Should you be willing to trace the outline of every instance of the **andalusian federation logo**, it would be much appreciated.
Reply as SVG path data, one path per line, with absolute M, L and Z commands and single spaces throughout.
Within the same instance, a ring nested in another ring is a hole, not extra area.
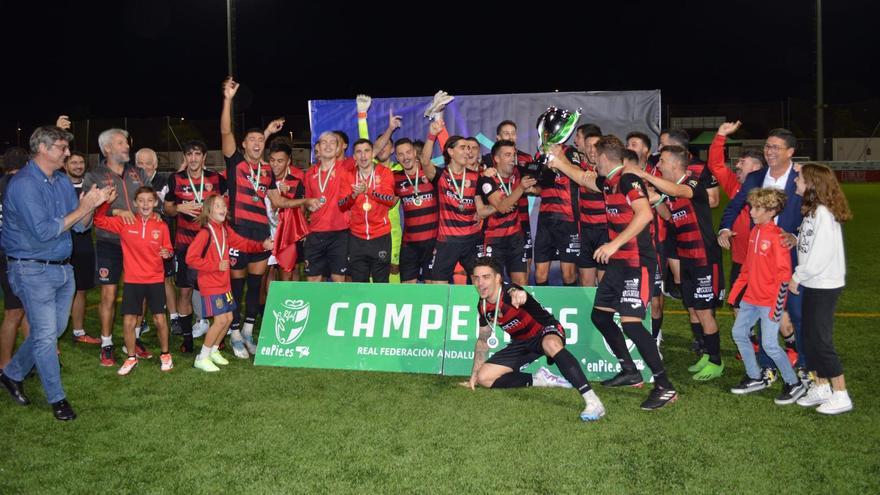
M 275 317 L 275 328 L 276 338 L 279 344 L 290 344 L 296 341 L 303 333 L 307 325 L 309 315 L 310 305 L 302 300 L 295 300 L 287 299 L 282 304 L 283 309 L 280 311 L 272 311 Z

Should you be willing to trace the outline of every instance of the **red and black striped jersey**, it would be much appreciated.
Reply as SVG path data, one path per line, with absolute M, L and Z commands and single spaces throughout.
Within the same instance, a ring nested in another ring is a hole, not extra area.
M 575 222 L 574 209 L 574 202 L 577 197 L 577 184 L 572 181 L 564 174 L 557 174 L 553 187 L 545 187 L 541 189 L 541 202 L 539 210 L 539 217 L 554 217 L 558 220 L 569 222 Z M 566 157 L 575 166 L 580 167 L 583 160 L 581 154 L 573 147 L 567 146 L 564 148 Z
M 227 191 L 226 180 L 215 172 L 203 169 L 201 176 L 197 179 L 191 179 L 186 170 L 172 174 L 168 179 L 165 201 L 171 202 L 177 205 L 187 202 L 197 201 L 201 203 L 207 198 L 214 195 L 224 195 Z M 178 213 L 175 218 L 176 224 L 176 230 L 174 240 L 174 249 L 185 248 L 191 244 L 198 232 L 202 227 L 194 218 L 182 213 Z
M 286 175 L 282 178 L 276 177 L 276 186 L 277 186 L 282 197 L 289 199 L 301 199 L 305 197 L 304 171 L 297 167 L 291 164 L 288 168 Z M 284 184 L 287 188 L 282 188 L 280 184 Z M 285 192 L 280 192 L 282 189 L 286 189 Z
M 339 206 L 340 194 L 342 183 L 349 178 L 354 162 L 346 160 L 341 161 L 337 160 L 333 166 L 326 171 L 320 170 L 321 163 L 313 164 L 305 173 L 305 192 L 307 198 L 318 198 L 321 203 L 320 207 L 309 215 L 310 232 L 327 232 L 345 230 L 349 230 L 350 213 L 342 211 Z
M 561 335 L 565 335 L 562 325 L 545 309 L 537 301 L 532 295 L 526 292 L 527 296 L 526 302 L 518 308 L 511 305 L 510 289 L 523 289 L 516 284 L 502 283 L 500 303 L 493 304 L 480 298 L 477 304 L 479 315 L 479 323 L 480 327 L 494 325 L 497 315 L 497 325 L 504 331 L 509 334 L 512 340 L 519 341 L 530 339 L 543 333 L 546 328 L 551 327 L 558 331 Z
M 465 169 L 461 173 L 453 174 L 448 166 L 439 171 L 439 180 L 435 183 L 438 197 L 439 217 L 438 239 L 442 241 L 451 238 L 462 238 L 480 233 L 480 221 L 476 219 L 476 209 L 475 198 L 479 176 L 477 172 Z M 461 195 L 456 189 L 461 190 Z
M 607 223 L 603 193 L 599 192 L 594 192 L 586 187 L 579 187 L 578 194 L 579 217 L 581 228 L 602 229 L 607 229 Z M 580 167 L 588 171 L 595 172 L 595 168 L 584 160 Z
M 436 192 L 435 182 L 429 181 L 416 165 L 416 173 L 410 176 L 405 170 L 394 171 L 394 192 L 400 199 L 403 212 L 403 242 L 421 242 L 436 239 L 438 228 L 438 200 Z M 442 175 L 438 173 L 435 180 Z
M 610 240 L 614 240 L 620 233 L 624 231 L 634 218 L 634 212 L 631 205 L 633 201 L 644 200 L 647 206 L 647 195 L 644 184 L 639 177 L 633 174 L 615 174 L 611 179 L 600 176 L 596 178 L 596 185 L 603 190 Z M 648 227 L 646 227 L 621 247 L 608 261 L 608 266 L 626 266 L 630 267 L 649 266 L 656 261 L 656 254 Z
M 666 238 L 668 227 L 668 221 L 664 219 L 657 213 L 656 208 L 652 208 L 654 218 L 651 224 L 651 236 L 655 244 L 656 249 L 659 255 L 660 253 L 664 242 Z M 646 165 L 645 171 L 649 174 L 658 177 L 662 177 L 660 170 L 656 165 L 656 161 L 653 165 L 650 161 Z
M 270 166 L 263 162 L 253 165 L 246 161 L 242 153 L 238 150 L 230 157 L 225 157 L 227 176 L 227 185 L 229 197 L 229 225 L 240 235 L 252 240 L 261 240 L 269 237 L 268 215 L 265 204 L 265 198 L 269 190 L 276 189 L 276 182 Z
M 691 175 L 699 179 L 706 189 L 710 189 L 720 187 L 719 183 L 712 173 L 708 166 L 703 162 L 693 157 L 692 156 L 687 169 Z
M 515 207 L 511 212 L 505 213 L 497 212 L 486 219 L 485 237 L 487 242 L 492 239 L 507 237 L 522 233 L 521 210 L 523 204 L 528 205 L 527 198 L 523 194 L 517 202 Z M 512 191 L 520 182 L 520 172 L 515 167 L 512 175 L 506 180 L 497 174 L 493 177 L 481 176 L 478 182 L 478 189 L 486 205 L 490 204 L 489 197 L 498 192 L 500 200 L 508 197 L 508 191 Z
M 712 224 L 711 210 L 709 206 L 706 184 L 710 183 L 703 178 L 695 176 L 689 171 L 689 177 L 681 184 L 693 189 L 693 198 L 666 198 L 672 217 L 672 223 L 675 239 L 676 251 L 681 262 L 696 266 L 705 266 L 709 264 L 721 262 L 721 253 Z

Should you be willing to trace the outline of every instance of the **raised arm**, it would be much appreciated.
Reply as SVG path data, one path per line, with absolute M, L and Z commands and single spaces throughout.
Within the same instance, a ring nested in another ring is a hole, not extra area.
M 222 87 L 223 93 L 223 103 L 220 120 L 221 148 L 223 155 L 228 158 L 233 156 L 236 150 L 237 146 L 232 128 L 232 103 L 240 85 L 232 79 L 231 75 L 224 80 Z
M 551 148 L 550 153 L 551 158 L 547 165 L 552 169 L 556 170 L 566 175 L 574 182 L 595 192 L 601 192 L 596 183 L 596 173 L 584 170 L 572 164 L 565 155 L 562 146 L 556 145 Z

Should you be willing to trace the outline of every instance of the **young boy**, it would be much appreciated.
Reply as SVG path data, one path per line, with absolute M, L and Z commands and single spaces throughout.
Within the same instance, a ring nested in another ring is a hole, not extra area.
M 169 331 L 165 317 L 166 303 L 164 285 L 164 261 L 173 255 L 167 224 L 153 212 L 158 203 L 158 196 L 152 188 L 145 186 L 139 188 L 135 193 L 136 216 L 133 224 L 127 224 L 123 218 L 107 216 L 108 202 L 95 215 L 94 223 L 97 227 L 119 235 L 123 254 L 124 288 L 122 306 L 125 348 L 129 356 L 118 370 L 118 375 L 128 375 L 137 365 L 135 327 L 142 314 L 142 310 L 145 298 L 154 317 L 154 322 L 157 328 L 161 351 L 160 358 L 162 371 L 170 371 L 174 366 L 168 348 Z
M 756 358 L 755 351 L 749 338 L 750 330 L 759 319 L 761 320 L 761 336 L 763 348 L 780 371 L 785 382 L 781 394 L 774 400 L 777 405 L 792 404 L 806 392 L 778 341 L 779 325 L 785 302 L 788 284 L 792 272 L 790 251 L 782 245 L 781 234 L 785 233 L 772 220 L 783 210 L 787 197 L 781 190 L 770 188 L 756 188 L 749 192 L 748 201 L 751 208 L 750 214 L 755 226 L 750 233 L 748 251 L 739 276 L 731 289 L 729 304 L 739 303 L 739 309 L 732 332 L 746 370 L 746 377 L 730 391 L 735 394 L 746 394 L 767 388 L 769 384 L 762 376 Z

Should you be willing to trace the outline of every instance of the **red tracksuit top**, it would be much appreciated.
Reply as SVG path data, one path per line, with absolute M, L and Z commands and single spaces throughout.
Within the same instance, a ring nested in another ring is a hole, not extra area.
M 152 215 L 146 219 L 136 214 L 135 224 L 126 225 L 121 217 L 106 216 L 110 205 L 106 203 L 99 208 L 94 217 L 94 226 L 119 235 L 123 254 L 124 283 L 129 284 L 145 284 L 164 283 L 164 268 L 163 259 L 159 253 L 161 248 L 173 251 L 167 225 L 164 221 Z
M 371 179 L 367 177 L 367 190 L 353 200 L 351 196 L 353 186 L 358 178 L 358 168 L 344 176 L 344 180 L 340 187 L 340 194 L 339 207 L 343 212 L 350 211 L 350 233 L 359 238 L 369 240 L 377 238 L 390 233 L 391 225 L 388 216 L 389 209 L 398 201 L 394 191 L 394 176 L 390 169 L 382 165 L 375 164 L 371 185 Z M 365 204 L 369 204 L 369 210 L 363 210 Z
M 738 180 L 735 173 L 727 167 L 724 157 L 724 146 L 727 138 L 716 134 L 710 147 L 707 166 L 720 184 L 728 198 L 732 199 L 739 191 L 742 185 Z M 733 262 L 744 264 L 747 255 L 749 234 L 751 226 L 750 210 L 746 204 L 732 225 L 732 232 L 736 234 L 731 240 L 731 257 Z
M 197 281 L 200 293 L 203 297 L 231 292 L 230 268 L 224 271 L 219 270 L 221 256 L 212 238 L 210 231 L 206 225 L 199 231 L 187 250 L 186 259 L 187 265 L 197 271 Z M 234 248 L 244 252 L 255 253 L 264 251 L 262 242 L 248 239 L 235 233 L 226 222 L 219 224 L 211 220 L 210 224 L 218 237 L 218 242 L 223 243 L 221 232 L 225 231 L 227 248 L 223 251 L 222 260 L 229 260 L 229 248 Z
M 787 285 L 792 275 L 790 251 L 782 245 L 781 235 L 784 231 L 772 222 L 754 226 L 750 235 L 747 256 L 739 276 L 731 288 L 729 302 L 733 304 L 740 299 L 752 305 L 770 307 L 770 316 L 778 321 L 777 312 L 780 317 L 787 293 Z

